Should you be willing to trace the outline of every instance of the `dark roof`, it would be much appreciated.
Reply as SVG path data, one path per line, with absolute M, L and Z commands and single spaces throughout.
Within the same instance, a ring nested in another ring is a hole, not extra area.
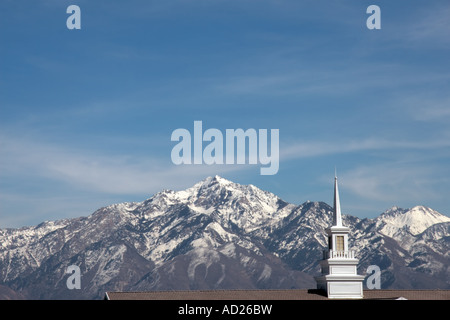
M 125 292 L 106 292 L 105 299 L 110 300 L 329 300 L 321 291 L 313 289 L 260 290 L 226 290 L 172 291 Z M 395 299 L 420 300 L 450 300 L 450 290 L 364 290 L 364 299 Z

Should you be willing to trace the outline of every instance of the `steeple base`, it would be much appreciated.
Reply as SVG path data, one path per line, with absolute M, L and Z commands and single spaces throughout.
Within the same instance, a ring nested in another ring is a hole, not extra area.
M 315 278 L 317 285 L 317 289 L 320 289 L 324 291 L 330 299 L 363 299 L 363 281 L 365 277 L 357 274 L 357 265 L 359 260 L 354 257 L 354 252 L 352 251 L 337 252 L 326 250 L 324 253 L 324 259 L 320 261 L 322 271 L 322 275 Z
M 324 276 L 315 277 L 317 284 L 317 289 L 323 290 L 326 294 L 329 299 L 363 299 L 363 284 L 364 276 L 357 275 L 351 276 L 326 275 Z

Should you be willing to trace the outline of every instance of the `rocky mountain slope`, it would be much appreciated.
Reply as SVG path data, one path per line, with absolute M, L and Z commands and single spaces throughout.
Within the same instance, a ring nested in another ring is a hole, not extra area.
M 275 195 L 251 185 L 240 185 L 216 176 L 206 179 L 183 191 L 163 190 L 144 202 L 115 204 L 98 210 L 88 217 L 45 222 L 33 227 L 0 230 L 0 283 L 4 297 L 36 299 L 102 299 L 105 291 L 124 290 L 130 291 L 188 289 L 280 288 L 315 288 L 313 277 L 319 273 L 318 260 L 322 258 L 322 251 L 327 245 L 324 229 L 331 224 L 332 208 L 323 202 L 308 202 L 298 205 L 287 203 Z M 359 274 L 365 274 L 368 265 L 377 264 L 382 272 L 382 288 L 450 288 L 450 236 L 450 218 L 426 207 L 418 206 L 411 209 L 392 208 L 373 220 L 344 215 L 344 224 L 351 228 L 350 245 L 360 259 Z M 71 275 L 65 272 L 71 264 L 80 267 L 81 289 L 68 289 L 66 282 Z

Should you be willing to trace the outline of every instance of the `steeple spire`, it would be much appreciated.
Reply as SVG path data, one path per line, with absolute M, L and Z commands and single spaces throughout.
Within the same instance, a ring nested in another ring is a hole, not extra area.
M 342 222 L 341 213 L 340 203 L 337 178 L 335 171 L 335 176 L 334 195 L 334 199 L 333 218 L 333 226 L 342 226 Z

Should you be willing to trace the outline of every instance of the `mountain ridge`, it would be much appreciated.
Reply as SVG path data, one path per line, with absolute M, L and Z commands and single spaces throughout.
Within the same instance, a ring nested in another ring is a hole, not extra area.
M 36 226 L 17 229 L 0 229 L 0 284 L 28 298 L 37 299 L 74 298 L 99 299 L 106 290 L 139 290 L 273 288 L 315 288 L 313 277 L 318 273 L 318 262 L 327 243 L 324 229 L 330 225 L 332 208 L 326 203 L 309 201 L 299 205 L 288 203 L 274 194 L 251 185 L 241 185 L 215 175 L 203 180 L 182 191 L 164 190 L 141 202 L 124 202 L 100 208 L 87 217 L 47 221 Z M 368 265 L 377 264 L 381 268 L 382 288 L 450 288 L 449 269 L 450 218 L 429 208 L 418 206 L 409 209 L 391 208 L 373 219 L 362 219 L 349 215 L 343 215 L 343 223 L 350 228 L 350 245 L 360 259 L 359 272 L 363 274 Z M 67 276 L 64 269 L 73 264 L 78 265 L 82 272 L 82 290 L 69 290 L 65 284 Z M 421 222 L 418 229 L 415 219 Z

